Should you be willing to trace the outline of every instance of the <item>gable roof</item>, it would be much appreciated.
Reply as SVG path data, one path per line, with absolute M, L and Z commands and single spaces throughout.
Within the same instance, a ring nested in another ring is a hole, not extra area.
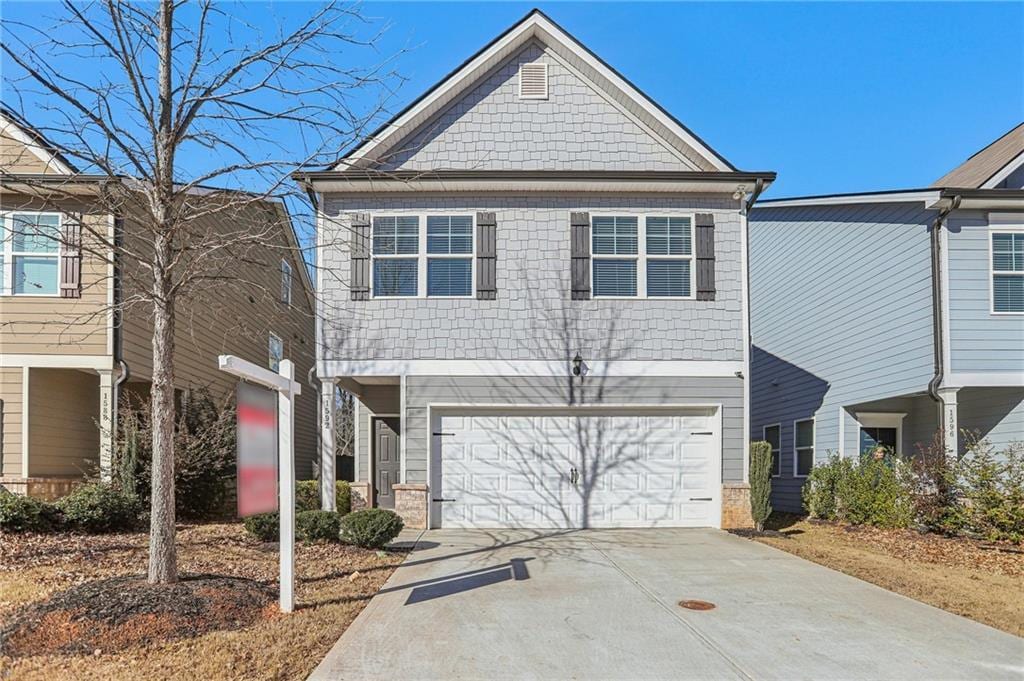
M 932 184 L 933 187 L 948 187 L 980 189 L 985 188 L 993 188 L 1015 169 L 1024 163 L 1024 122 L 1023 122 L 975 154 Z
M 576 67 L 593 82 L 633 113 L 643 118 L 650 128 L 670 146 L 696 157 L 703 171 L 731 172 L 737 169 L 678 120 L 575 38 L 538 9 L 534 9 L 523 18 L 489 43 L 371 134 L 341 159 L 332 169 L 340 171 L 350 167 L 371 167 L 399 142 L 463 94 L 496 66 L 533 39 L 538 39 Z
M 0 103 L 0 134 L 19 141 L 48 168 L 62 174 L 69 175 L 77 173 L 77 169 L 61 152 L 58 147 L 50 142 L 44 135 L 31 125 L 22 117 L 6 105 Z

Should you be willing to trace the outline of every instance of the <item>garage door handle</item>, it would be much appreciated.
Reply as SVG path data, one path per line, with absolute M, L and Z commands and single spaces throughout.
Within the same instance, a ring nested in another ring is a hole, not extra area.
M 690 434 L 694 435 L 713 435 L 713 431 L 695 431 Z
M 691 498 L 688 500 L 693 501 L 712 501 L 712 497 L 701 497 L 697 498 Z
M 433 498 L 432 501 L 435 502 L 454 502 L 457 500 L 453 498 Z
M 452 436 L 456 435 L 454 433 L 438 432 L 433 432 L 432 435 L 435 436 Z

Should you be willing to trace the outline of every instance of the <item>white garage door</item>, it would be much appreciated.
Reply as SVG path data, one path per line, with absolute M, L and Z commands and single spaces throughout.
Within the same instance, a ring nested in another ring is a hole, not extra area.
M 720 447 L 714 410 L 666 411 L 646 413 L 573 412 L 536 411 L 498 414 L 482 412 L 442 415 L 435 418 L 435 490 L 440 486 L 440 500 L 434 503 L 434 524 L 450 528 L 578 528 L 718 526 L 720 514 Z

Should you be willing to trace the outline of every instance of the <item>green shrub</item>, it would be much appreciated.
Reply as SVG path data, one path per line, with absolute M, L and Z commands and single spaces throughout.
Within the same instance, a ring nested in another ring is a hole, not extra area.
M 749 474 L 751 509 L 755 529 L 759 532 L 763 531 L 765 522 L 771 514 L 772 510 L 770 501 L 771 485 L 771 477 L 773 466 L 771 446 L 767 441 L 751 442 L 750 449 L 750 461 Z
M 296 483 L 296 508 L 297 512 L 313 510 L 321 510 L 320 495 L 320 480 L 305 480 Z M 343 516 L 351 512 L 351 495 L 349 483 L 345 481 L 335 481 L 335 495 L 336 511 Z
M 339 514 L 343 516 L 351 513 L 351 491 L 349 482 L 345 481 L 336 481 L 335 490 L 336 509 Z
M 857 464 L 851 467 L 851 474 L 840 479 L 838 489 L 839 519 L 854 524 L 867 524 L 885 528 L 904 528 L 909 526 L 913 519 L 913 509 L 909 487 L 903 479 L 905 465 L 903 461 L 891 456 L 878 460 L 872 456 L 863 456 Z
M 814 466 L 803 486 L 802 491 L 803 505 L 811 517 L 826 520 L 837 520 L 839 515 L 837 492 L 841 481 L 852 474 L 852 462 L 848 459 L 841 458 L 836 455 L 831 455 L 825 463 Z
M 62 514 L 66 525 L 73 529 L 90 533 L 128 531 L 136 528 L 139 522 L 140 506 L 138 499 L 113 485 L 105 483 L 89 483 L 77 487 L 68 495 L 58 500 L 56 506 Z
M 343 540 L 361 547 L 378 549 L 384 546 L 398 536 L 403 527 L 403 520 L 391 510 L 370 508 L 352 512 L 341 519 L 341 536 Z
M 330 541 L 338 541 L 340 537 L 341 517 L 337 512 L 318 510 L 306 510 L 298 513 L 296 517 L 296 530 L 298 538 L 307 542 Z
M 12 493 L 0 487 L 0 530 L 11 532 L 46 532 L 57 528 L 60 523 L 59 513 L 54 506 L 33 498 Z
M 957 466 L 957 485 L 962 507 L 961 515 L 963 528 L 971 534 L 990 540 L 1005 540 L 1017 543 L 1024 541 L 1024 443 L 1011 443 L 1004 451 L 996 452 L 989 442 L 969 437 L 967 453 Z
M 259 540 L 265 542 L 275 542 L 279 540 L 279 514 L 275 512 L 264 513 L 248 516 L 243 521 L 243 526 L 247 533 Z
M 296 482 L 296 487 L 295 506 L 298 513 L 305 511 L 317 510 L 321 510 L 320 495 L 320 482 L 317 480 L 305 480 Z
M 236 416 L 232 394 L 216 401 L 205 388 L 190 390 L 178 412 L 174 436 L 176 513 L 183 518 L 202 519 L 230 515 L 228 496 L 236 471 Z M 140 499 L 144 507 L 148 507 L 151 483 L 152 433 L 149 400 L 125 392 L 118 413 L 118 432 L 115 440 L 114 465 L 114 481 L 123 489 Z

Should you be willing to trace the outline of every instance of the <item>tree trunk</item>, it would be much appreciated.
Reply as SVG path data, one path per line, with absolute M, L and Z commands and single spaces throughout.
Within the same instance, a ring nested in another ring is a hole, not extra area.
M 148 582 L 152 584 L 164 584 L 177 582 L 176 545 L 175 541 L 174 436 L 175 415 L 173 365 L 174 337 L 174 304 L 159 300 L 154 307 L 154 323 L 152 344 L 153 364 L 151 395 L 152 436 L 151 513 Z

